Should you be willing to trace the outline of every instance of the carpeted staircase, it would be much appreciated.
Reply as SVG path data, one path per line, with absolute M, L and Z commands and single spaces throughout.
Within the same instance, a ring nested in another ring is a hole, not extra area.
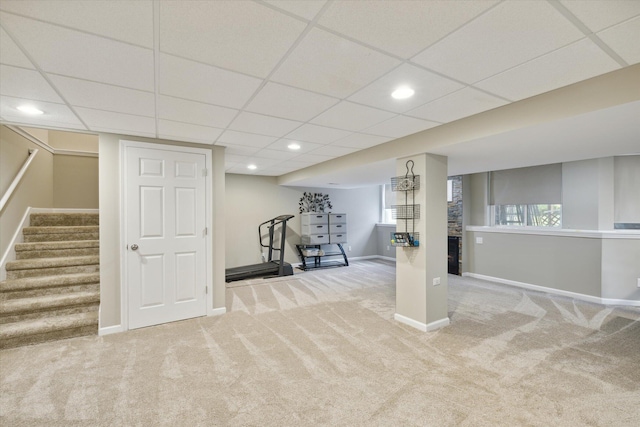
M 83 213 L 38 213 L 30 215 L 30 226 L 23 229 L 24 242 L 15 245 L 16 260 L 6 263 L 7 279 L 0 283 L 0 348 L 7 348 L 84 335 L 96 334 L 98 329 L 98 312 L 100 296 L 99 283 L 99 214 Z

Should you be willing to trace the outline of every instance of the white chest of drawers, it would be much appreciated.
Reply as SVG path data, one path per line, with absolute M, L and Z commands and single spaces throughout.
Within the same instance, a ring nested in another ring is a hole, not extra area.
M 347 243 L 347 229 L 346 214 L 342 213 L 321 213 L 307 212 L 301 214 L 301 242 L 306 245 L 317 244 L 322 244 Z

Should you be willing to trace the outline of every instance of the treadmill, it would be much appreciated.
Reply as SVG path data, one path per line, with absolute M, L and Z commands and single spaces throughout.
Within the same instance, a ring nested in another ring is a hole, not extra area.
M 291 264 L 284 262 L 284 254 L 286 242 L 286 222 L 295 216 L 293 215 L 281 215 L 270 220 L 261 223 L 258 228 L 259 238 L 261 247 L 268 248 L 268 260 L 262 263 L 226 269 L 225 274 L 225 278 L 226 282 L 238 281 L 256 277 L 260 277 L 264 278 L 293 275 L 293 269 Z M 280 225 L 280 248 L 274 247 L 274 233 L 276 225 Z M 262 228 L 267 227 L 269 231 L 269 245 L 264 245 L 263 240 Z M 274 260 L 273 256 L 275 251 L 279 251 L 279 258 Z

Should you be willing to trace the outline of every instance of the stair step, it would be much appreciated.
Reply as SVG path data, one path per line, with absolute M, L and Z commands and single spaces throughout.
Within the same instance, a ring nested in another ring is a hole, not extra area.
M 12 316 L 26 313 L 48 311 L 55 309 L 86 305 L 96 303 L 100 301 L 100 295 L 99 291 L 78 291 L 76 292 L 70 292 L 63 294 L 43 295 L 26 298 L 3 300 L 0 301 L 0 317 Z
M 45 242 L 23 243 L 17 243 L 15 246 L 16 253 L 20 252 L 39 251 L 46 251 L 70 249 L 97 248 L 99 247 L 99 240 L 82 240 L 78 241 L 63 241 Z
M 49 268 L 70 266 L 89 265 L 99 263 L 99 256 L 92 255 L 90 256 L 82 256 L 62 258 L 44 258 L 28 259 L 12 261 L 6 263 L 6 271 Z
M 71 257 L 84 256 L 99 255 L 99 247 L 93 248 L 84 248 L 66 249 L 44 250 L 37 250 L 16 252 L 16 259 L 20 260 L 42 258 L 54 258 Z
M 99 283 L 100 277 L 99 273 L 86 273 L 72 274 L 53 276 L 48 276 L 30 277 L 10 280 L 6 280 L 0 283 L 0 293 L 34 290 L 86 284 Z
M 23 234 L 24 242 L 41 242 L 77 240 L 99 240 L 99 226 L 62 226 L 60 227 L 25 227 L 23 230 Z
M 34 213 L 30 215 L 30 226 L 80 226 L 99 225 L 99 214 L 95 213 Z
M 27 259 L 12 261 L 6 263 L 7 279 L 18 279 L 27 277 L 44 276 L 51 276 L 64 274 L 90 273 L 99 271 L 99 256 L 94 255 L 92 256 L 85 256 L 62 258 L 45 258 Z
M 90 312 L 77 313 L 60 316 L 54 316 L 25 321 L 16 322 L 0 325 L 0 348 L 8 348 L 60 339 L 97 333 L 98 325 L 98 311 L 92 311 Z

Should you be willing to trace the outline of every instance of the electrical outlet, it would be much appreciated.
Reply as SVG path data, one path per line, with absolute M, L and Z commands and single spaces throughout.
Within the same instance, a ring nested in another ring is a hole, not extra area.
M 476 237 L 476 244 L 483 244 L 483 237 Z
M 351 246 L 348 246 L 348 250 L 349 252 L 353 249 L 352 248 Z
M 640 288 L 640 278 L 638 278 L 637 281 L 637 287 Z
M 387 251 L 390 251 L 390 247 L 389 244 L 386 248 Z
M 266 262 L 266 257 L 265 253 L 263 253 L 261 254 L 262 258 L 262 261 L 265 262 Z
M 440 277 L 438 277 L 433 279 L 433 286 L 436 286 L 441 284 L 441 280 Z

